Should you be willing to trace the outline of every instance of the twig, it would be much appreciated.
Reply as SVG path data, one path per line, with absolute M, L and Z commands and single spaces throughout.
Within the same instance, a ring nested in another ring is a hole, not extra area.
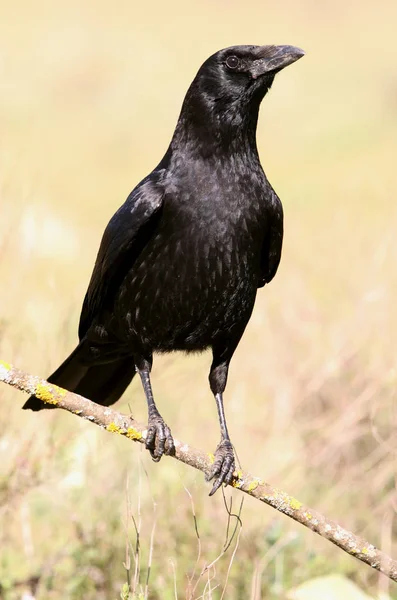
M 233 487 L 261 501 L 305 526 L 356 558 L 384 574 L 392 580 L 397 581 L 397 562 L 362 538 L 355 535 L 316 511 L 304 505 L 299 501 L 285 492 L 274 487 L 260 479 L 240 470 L 235 473 Z M 0 360 L 0 380 L 22 391 L 35 395 L 45 402 L 68 411 L 94 423 L 110 432 L 118 434 L 141 443 L 145 442 L 147 427 L 131 418 L 107 407 L 103 407 L 89 400 L 51 384 L 40 378 L 28 374 Z M 174 458 L 205 473 L 209 471 L 214 459 L 213 455 L 197 449 L 174 439 L 175 447 Z

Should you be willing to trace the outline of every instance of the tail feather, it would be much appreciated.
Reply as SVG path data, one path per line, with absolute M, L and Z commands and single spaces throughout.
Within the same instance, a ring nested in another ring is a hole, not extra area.
M 104 406 L 109 406 L 115 403 L 121 396 L 131 381 L 135 373 L 135 365 L 132 357 L 124 357 L 115 361 L 99 365 L 87 366 L 80 362 L 81 344 L 71 354 L 48 379 L 49 382 L 76 393 Z M 30 396 L 22 408 L 36 411 L 56 407 L 46 403 L 34 396 Z
M 115 403 L 121 396 L 130 383 L 135 374 L 135 365 L 131 356 L 127 358 L 123 358 L 113 362 L 90 367 L 77 386 L 73 391 L 103 406 L 109 406 Z

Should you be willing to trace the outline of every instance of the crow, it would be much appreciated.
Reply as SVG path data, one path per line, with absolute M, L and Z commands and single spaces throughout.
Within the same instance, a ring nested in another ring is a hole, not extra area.
M 235 457 L 225 418 L 223 398 L 230 362 L 252 313 L 257 291 L 274 278 L 280 261 L 283 236 L 283 212 L 281 203 L 267 179 L 261 166 L 256 143 L 256 132 L 260 103 L 270 88 L 277 73 L 303 56 L 303 50 L 292 46 L 264 46 L 242 45 L 219 50 L 203 63 L 187 92 L 171 143 L 159 165 L 136 186 L 106 227 L 83 304 L 79 326 L 79 344 L 48 380 L 106 407 L 119 400 L 137 371 L 141 379 L 148 406 L 147 448 L 156 462 L 165 454 L 174 454 L 175 448 L 170 429 L 161 416 L 155 403 L 150 380 L 153 353 L 175 351 L 196 352 L 211 348 L 213 357 L 208 382 L 216 401 L 221 437 L 207 481 L 214 481 L 210 496 L 223 484 L 231 484 L 235 467 Z M 36 411 L 50 407 L 32 395 L 22 408 Z

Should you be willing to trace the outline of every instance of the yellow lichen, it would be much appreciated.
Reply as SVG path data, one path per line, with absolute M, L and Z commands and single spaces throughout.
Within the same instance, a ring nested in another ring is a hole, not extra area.
M 58 399 L 54 396 L 54 392 L 49 388 L 48 384 L 38 383 L 35 388 L 34 395 L 38 398 L 46 403 L 54 405 L 58 405 Z M 56 392 L 61 389 L 56 386 L 52 386 Z M 62 390 L 64 394 L 67 393 Z
M 312 518 L 312 514 L 308 512 L 305 512 L 304 514 L 304 518 L 305 516 L 309 521 Z
M 139 440 L 142 438 L 142 434 L 139 432 L 132 428 L 128 428 L 126 434 L 124 435 L 130 439 L 135 440 Z
M 299 510 L 303 504 L 301 502 L 278 489 L 274 488 L 273 494 L 268 494 L 260 497 L 260 499 L 269 503 L 273 506 L 275 506 L 280 510 L 289 514 L 288 511 L 290 509 L 295 510 Z M 311 516 L 307 518 L 311 518 Z
M 138 440 L 142 438 L 142 434 L 136 430 L 132 428 L 128 428 L 127 430 L 117 425 L 113 422 L 110 423 L 110 424 L 106 426 L 106 430 L 112 433 L 115 433 L 126 436 L 128 438 L 134 440 Z
M 290 506 L 293 510 L 297 510 L 301 508 L 302 504 L 301 502 L 296 499 L 292 497 L 290 497 L 288 502 Z
M 54 390 L 57 394 L 58 396 L 62 397 L 66 396 L 67 392 L 68 391 L 64 389 L 55 385 L 52 386 Z
M 239 471 L 235 472 L 233 480 L 231 485 L 236 488 L 241 489 L 244 483 L 244 482 L 242 478 L 243 477 L 243 473 L 242 470 L 237 470 Z
M 367 547 L 364 547 L 361 551 L 362 554 L 368 555 L 369 553 L 369 551 Z
M 258 481 L 253 480 L 247 487 L 247 491 L 250 492 L 254 490 L 258 487 L 259 484 Z
M 106 428 L 107 431 L 114 433 L 122 433 L 122 431 L 120 427 L 118 426 L 113 422 L 111 422 Z
M 7 370 L 11 370 L 11 365 L 8 363 L 4 361 L 0 360 L 0 366 Z
M 214 454 L 210 453 L 208 453 L 208 456 L 210 464 L 213 464 L 215 462 L 215 458 Z

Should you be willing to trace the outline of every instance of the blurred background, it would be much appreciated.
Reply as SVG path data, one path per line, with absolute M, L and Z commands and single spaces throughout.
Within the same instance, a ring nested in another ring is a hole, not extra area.
M 306 57 L 279 74 L 261 109 L 257 140 L 263 165 L 285 208 L 285 243 L 281 267 L 273 283 L 259 292 L 253 316 L 232 363 L 225 401 L 229 427 L 242 466 L 364 536 L 387 552 L 396 553 L 396 452 L 397 226 L 397 53 L 395 42 L 397 7 L 395 0 L 240 2 L 229 0 L 128 2 L 27 0 L 1 4 L 0 15 L 0 357 L 32 373 L 47 377 L 76 344 L 79 313 L 104 226 L 135 185 L 159 162 L 169 143 L 185 92 L 202 62 L 217 49 L 234 44 L 292 44 L 306 49 Z M 248 498 L 241 511 L 242 529 L 222 556 L 229 518 L 221 492 L 211 499 L 202 475 L 166 458 L 157 466 L 141 448 L 61 411 L 37 414 L 21 412 L 24 395 L 0 386 L 0 597 L 7 599 L 127 599 L 127 582 L 138 598 L 162 599 L 187 598 L 270 599 L 309 598 L 296 589 L 317 577 L 328 576 L 316 598 L 356 598 L 352 592 L 335 592 L 343 576 L 371 598 L 397 598 L 396 585 L 299 525 Z M 188 357 L 177 355 L 155 358 L 153 385 L 159 407 L 177 438 L 212 452 L 219 438 L 215 405 L 207 383 L 210 354 Z M 145 400 L 138 381 L 134 381 L 117 407 L 145 421 Z M 234 513 L 239 511 L 240 495 L 227 489 L 224 494 Z M 229 538 L 237 522 L 230 517 Z

